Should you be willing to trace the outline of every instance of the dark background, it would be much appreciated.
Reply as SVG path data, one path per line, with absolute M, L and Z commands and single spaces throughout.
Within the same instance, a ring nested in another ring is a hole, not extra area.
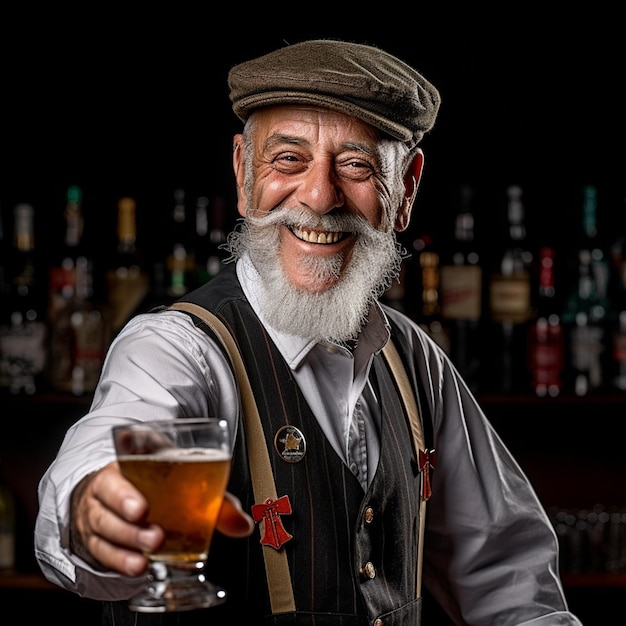
M 66 187 L 76 183 L 83 188 L 87 239 L 96 257 L 106 259 L 115 246 L 116 200 L 132 194 L 138 202 L 139 244 L 152 258 L 166 253 L 169 240 L 165 226 L 175 187 L 184 186 L 191 203 L 199 195 L 228 197 L 234 220 L 231 136 L 241 128 L 230 108 L 225 78 L 230 67 L 243 60 L 307 38 L 339 37 L 382 46 L 421 70 L 440 90 L 443 102 L 436 127 L 421 143 L 427 159 L 408 238 L 428 231 L 443 245 L 450 241 L 459 185 L 467 182 L 475 188 L 478 247 L 486 258 L 502 244 L 506 186 L 519 183 L 524 191 L 530 248 L 547 243 L 572 253 L 579 235 L 583 184 L 598 186 L 600 233 L 606 243 L 626 234 L 626 120 L 624 29 L 621 10 L 603 10 L 599 3 L 561 10 L 506 3 L 487 9 L 467 3 L 439 3 L 439 10 L 422 3 L 349 3 L 260 3 L 253 8 L 209 2 L 149 2 L 4 0 L 0 5 L 0 205 L 6 234 L 11 232 L 13 207 L 19 202 L 32 202 L 36 211 L 36 244 L 44 264 L 61 243 Z M 514 452 L 525 453 L 524 462 L 545 491 L 551 486 L 585 502 L 578 477 L 582 471 L 591 483 L 598 467 L 609 475 L 587 490 L 600 498 L 606 489 L 621 502 L 622 456 L 618 453 L 623 406 L 564 399 L 563 405 L 516 403 L 486 406 Z M 65 425 L 84 410 L 83 404 L 67 407 L 17 403 L 6 408 L 30 420 L 37 414 L 40 448 L 36 463 L 21 457 L 20 446 L 13 446 L 24 488 L 34 485 Z M 623 587 L 568 587 L 568 596 L 586 624 L 609 622 L 622 601 Z M 28 596 L 29 609 L 49 616 L 52 601 Z M 23 608 L 21 592 L 9 587 L 2 598 Z M 569 452 L 575 472 L 552 451 L 553 447 Z M 22 534 L 29 559 L 32 535 Z M 26 494 L 35 512 L 35 492 Z
M 260 4 L 254 9 L 202 2 L 153 3 L 50 0 L 42 4 L 15 0 L 0 7 L 0 155 L 0 199 L 7 232 L 14 204 L 25 201 L 35 204 L 39 249 L 62 239 L 64 194 L 69 183 L 83 186 L 87 236 L 105 253 L 113 247 L 117 198 L 127 194 L 137 197 L 141 245 L 158 249 L 161 225 L 172 205 L 172 190 L 183 185 L 192 204 L 197 195 L 232 195 L 231 135 L 241 127 L 230 109 L 226 84 L 228 68 L 248 58 L 306 38 L 337 37 L 383 46 L 421 70 L 442 92 L 442 108 L 435 129 L 423 140 L 426 162 L 411 234 L 426 230 L 445 240 L 450 238 L 459 184 L 470 183 L 476 190 L 477 237 L 485 248 L 501 236 L 507 184 L 523 186 L 531 245 L 568 241 L 578 232 L 583 184 L 592 183 L 599 187 L 601 232 L 608 237 L 625 232 L 626 146 L 623 22 L 618 12 L 591 7 L 564 12 L 527 9 L 486 10 L 463 3 L 461 10 L 447 4 L 437 11 L 419 3 L 400 9 L 389 3 L 371 9 L 362 5 L 316 4 L 308 6 Z

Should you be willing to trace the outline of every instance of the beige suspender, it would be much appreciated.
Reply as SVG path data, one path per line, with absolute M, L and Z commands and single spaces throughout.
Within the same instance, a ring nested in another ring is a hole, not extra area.
M 234 368 L 242 401 L 250 466 L 255 502 L 264 502 L 269 498 L 276 500 L 277 496 L 267 448 L 258 411 L 243 362 L 231 334 L 217 317 L 203 307 L 190 303 L 174 303 L 170 308 L 182 310 L 192 313 L 204 321 L 221 340 L 229 355 Z M 295 603 L 286 554 L 284 550 L 277 550 L 264 544 L 262 548 L 264 557 L 269 594 L 273 613 L 283 613 L 295 611 Z
M 393 342 L 389 340 L 383 349 L 383 353 L 397 382 L 409 419 L 415 446 L 415 454 L 419 455 L 420 451 L 425 449 L 425 444 L 421 421 L 415 397 L 403 364 Z M 418 549 L 417 564 L 416 597 L 421 597 L 423 554 L 423 546 L 425 526 L 426 503 L 428 499 L 424 497 L 423 488 L 420 495 Z
M 248 445 L 250 466 L 255 502 L 264 502 L 269 498 L 276 501 L 277 495 L 261 422 L 245 368 L 237 347 L 229 331 L 217 317 L 205 308 L 192 303 L 178 302 L 171 305 L 170 308 L 185 311 L 195 315 L 207 324 L 221 341 L 231 359 L 241 395 Z M 295 602 L 285 550 L 278 550 L 266 545 L 262 545 L 272 612 L 276 614 L 295 611 Z M 398 384 L 409 419 L 415 444 L 416 454 L 425 449 L 424 438 L 416 402 L 404 367 L 393 343 L 388 341 L 383 351 Z M 417 574 L 416 589 L 418 598 L 421 593 L 424 527 L 426 499 L 422 497 L 420 501 Z

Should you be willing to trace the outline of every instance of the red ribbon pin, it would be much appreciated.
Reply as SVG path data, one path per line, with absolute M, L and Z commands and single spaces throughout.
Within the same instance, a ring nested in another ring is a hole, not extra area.
M 285 495 L 275 500 L 269 498 L 262 504 L 255 504 L 251 506 L 253 518 L 256 523 L 263 521 L 263 526 L 262 537 L 259 543 L 279 549 L 282 545 L 292 538 L 292 535 L 287 532 L 284 527 L 281 520 L 280 515 L 292 513 L 289 497 Z
M 430 471 L 435 469 L 436 461 L 436 454 L 434 449 L 428 450 L 419 450 L 419 458 L 418 465 L 421 476 L 421 490 L 423 499 L 428 501 L 432 494 L 432 490 L 430 478 Z

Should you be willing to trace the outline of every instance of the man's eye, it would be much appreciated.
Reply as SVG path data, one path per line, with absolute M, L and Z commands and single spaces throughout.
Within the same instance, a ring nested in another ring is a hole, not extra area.
M 274 166 L 280 169 L 285 169 L 292 170 L 300 166 L 303 160 L 297 155 L 292 153 L 282 153 L 276 156 L 273 161 Z
M 338 171 L 341 176 L 352 179 L 366 179 L 374 173 L 374 169 L 369 163 L 361 161 L 353 160 L 339 166 Z
M 272 160 L 272 166 L 278 171 L 284 173 L 295 173 L 301 170 L 304 166 L 302 159 L 298 155 L 291 153 L 282 153 L 275 156 Z
M 293 163 L 298 162 L 299 159 L 294 155 L 292 154 L 281 154 L 274 160 L 277 161 L 291 162 Z

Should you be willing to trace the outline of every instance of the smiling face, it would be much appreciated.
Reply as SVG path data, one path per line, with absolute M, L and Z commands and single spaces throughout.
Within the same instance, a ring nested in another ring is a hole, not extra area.
M 404 228 L 408 222 L 410 203 L 404 201 L 406 192 L 403 177 L 408 155 L 402 144 L 382 137 L 372 127 L 342 113 L 303 107 L 273 107 L 256 112 L 246 126 L 246 136 L 235 136 L 234 164 L 238 190 L 238 211 L 247 219 L 235 245 L 249 254 L 263 281 L 267 297 L 264 305 L 275 325 L 290 332 L 302 327 L 302 315 L 307 315 L 307 337 L 310 333 L 309 318 L 316 314 L 325 320 L 315 336 L 342 340 L 355 338 L 373 299 L 382 292 L 399 270 L 400 261 L 394 230 Z M 339 321 L 347 308 L 349 320 Z M 290 321 L 297 317 L 297 325 Z

